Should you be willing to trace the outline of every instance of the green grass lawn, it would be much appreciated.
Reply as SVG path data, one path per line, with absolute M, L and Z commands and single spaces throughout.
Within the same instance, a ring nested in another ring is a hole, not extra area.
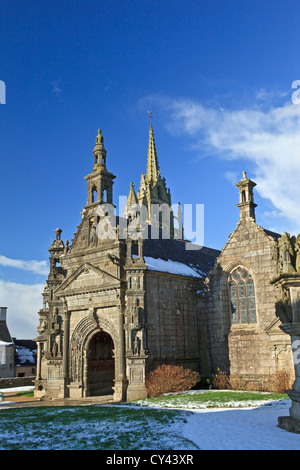
M 23 396 L 30 397 L 34 397 L 34 392 L 33 390 L 29 390 L 27 391 L 23 391 L 16 393 L 16 396 Z
M 41 450 L 45 449 L 54 450 L 81 450 L 95 449 L 104 450 L 141 450 L 145 449 L 162 450 L 192 450 L 197 448 L 182 436 L 182 427 L 190 415 L 192 409 L 212 407 L 235 407 L 265 404 L 273 400 L 288 398 L 286 395 L 270 394 L 254 392 L 216 391 L 208 391 L 201 393 L 197 392 L 180 395 L 171 395 L 152 399 L 140 400 L 133 403 L 125 403 L 121 405 L 96 405 L 60 407 L 56 406 L 42 407 L 6 408 L 0 405 L 0 450 Z M 173 410 L 165 408 L 178 406 L 186 410 Z
M 21 450 L 61 450 L 87 450 L 91 449 L 108 450 L 131 450 L 154 449 L 158 450 L 187 449 L 195 449 L 195 447 L 181 436 L 182 425 L 187 417 L 187 412 L 136 407 L 121 406 L 89 405 L 91 406 L 67 407 L 36 407 L 13 409 L 0 409 L 0 449 Z
M 244 407 L 263 404 L 269 401 L 285 399 L 289 397 L 285 394 L 280 394 L 256 392 L 238 391 L 218 391 L 212 390 L 200 393 L 198 392 L 174 395 L 167 395 L 155 398 L 149 398 L 141 400 L 137 400 L 137 403 L 149 406 L 162 406 L 168 408 L 178 407 L 187 409 L 204 408 Z

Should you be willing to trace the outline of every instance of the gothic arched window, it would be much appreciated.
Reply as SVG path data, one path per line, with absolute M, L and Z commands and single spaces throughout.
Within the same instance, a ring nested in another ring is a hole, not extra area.
M 252 277 L 248 270 L 240 266 L 239 266 L 229 275 L 229 284 L 231 304 L 232 322 L 234 324 L 241 324 L 256 323 L 256 311 L 255 298 L 254 285 Z

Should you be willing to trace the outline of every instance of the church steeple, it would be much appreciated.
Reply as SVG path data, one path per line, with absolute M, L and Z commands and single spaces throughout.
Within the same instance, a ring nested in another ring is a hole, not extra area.
M 240 218 L 243 219 L 251 217 L 255 222 L 255 207 L 258 205 L 254 203 L 253 189 L 256 185 L 256 183 L 247 178 L 245 170 L 243 173 L 243 178 L 239 182 L 234 184 L 239 188 L 239 202 L 237 206 L 240 212 Z
M 147 208 L 148 218 L 148 223 L 160 227 L 170 230 L 170 236 L 173 237 L 173 214 L 171 204 L 171 198 L 170 189 L 166 187 L 166 180 L 161 176 L 154 136 L 151 111 L 149 111 L 150 119 L 150 125 L 148 146 L 147 165 L 146 174 L 142 173 L 141 178 L 139 191 L 137 193 L 137 198 L 138 204 L 145 206 Z M 170 214 L 169 217 L 165 216 L 163 221 L 161 210 L 165 206 L 169 207 Z
M 171 207 L 171 199 L 170 190 L 166 186 L 166 179 L 161 177 L 157 154 L 154 137 L 154 133 L 152 125 L 152 120 L 151 111 L 149 111 L 150 119 L 150 125 L 148 147 L 147 165 L 146 176 L 143 172 L 141 176 L 140 188 L 137 194 L 139 204 L 144 204 L 148 206 L 152 204 L 167 204 Z
M 147 182 L 152 186 L 155 185 L 156 182 L 160 174 L 159 166 L 156 149 L 153 129 L 151 121 L 149 134 L 148 151 L 147 165 L 146 178 Z

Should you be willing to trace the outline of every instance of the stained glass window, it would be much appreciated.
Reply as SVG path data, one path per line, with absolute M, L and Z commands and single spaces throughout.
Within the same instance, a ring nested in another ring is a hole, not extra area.
M 256 310 L 255 299 L 254 284 L 251 275 L 246 268 L 238 267 L 233 271 L 229 277 L 229 284 L 231 303 L 232 323 L 235 324 L 242 323 L 240 324 L 256 323 Z

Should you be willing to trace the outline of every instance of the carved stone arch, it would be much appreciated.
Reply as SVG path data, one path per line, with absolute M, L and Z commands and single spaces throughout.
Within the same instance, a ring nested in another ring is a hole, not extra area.
M 86 376 L 87 368 L 87 354 L 90 341 L 95 334 L 102 331 L 107 333 L 111 336 L 114 347 L 115 365 L 120 361 L 118 349 L 119 344 L 117 331 L 115 325 L 107 318 L 99 318 L 94 311 L 82 319 L 77 325 L 73 332 L 70 343 L 70 377 L 73 382 L 78 382 L 82 384 L 84 396 L 86 392 L 87 380 Z
M 226 273 L 227 277 L 238 267 L 240 266 L 246 269 L 250 272 L 250 273 L 253 278 L 253 273 L 251 268 L 248 263 L 243 260 L 235 260 L 230 262 L 225 266 L 223 266 L 223 271 Z
M 118 337 L 116 329 L 112 321 L 105 317 L 103 318 L 95 316 L 98 324 L 87 333 L 82 348 L 82 382 L 83 396 L 100 395 L 109 393 L 109 389 L 112 394 L 115 389 L 114 385 L 118 373 L 120 358 Z M 99 348 L 99 339 L 104 342 L 104 351 L 101 346 L 97 353 L 95 348 Z M 98 346 L 94 346 L 98 343 Z
M 71 379 L 75 382 L 81 382 L 83 377 L 83 351 L 87 336 L 89 336 L 92 332 L 98 328 L 97 321 L 93 315 L 88 315 L 81 320 L 77 325 L 72 334 L 70 342 L 70 362 L 69 367 Z
M 118 337 L 116 329 L 114 325 L 109 319 L 100 317 L 97 322 L 94 328 L 89 331 L 86 335 L 83 346 L 83 350 L 87 351 L 89 342 L 94 334 L 98 332 L 104 331 L 110 335 L 112 339 L 114 344 L 114 346 L 115 350 L 117 346 L 117 339 Z

